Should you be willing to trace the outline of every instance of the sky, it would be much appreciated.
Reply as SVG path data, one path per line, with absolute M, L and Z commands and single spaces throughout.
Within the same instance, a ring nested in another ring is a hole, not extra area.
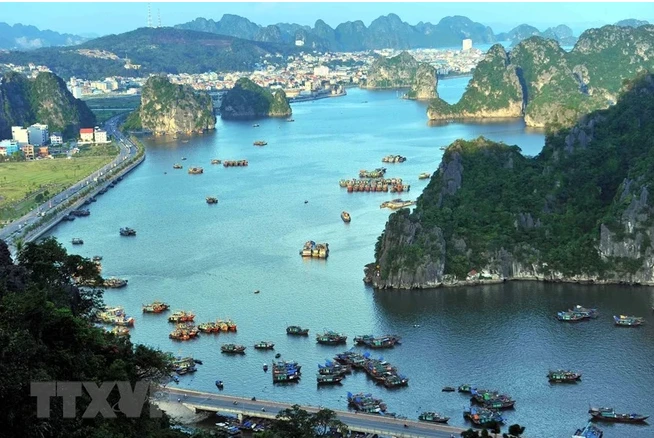
M 322 19 L 333 28 L 345 21 L 362 20 L 366 26 L 377 17 L 395 12 L 404 22 L 414 25 L 421 21 L 436 23 L 445 16 L 462 15 L 491 27 L 495 33 L 506 31 L 520 24 L 528 23 L 542 30 L 548 27 L 563 24 L 570 26 L 577 35 L 587 28 L 611 24 L 621 19 L 636 18 L 654 23 L 654 6 L 650 3 L 445 3 L 321 3 L 184 3 L 180 2 L 156 3 L 152 2 L 151 7 L 154 23 L 160 13 L 162 26 L 171 26 L 193 20 L 198 17 L 217 20 L 225 13 L 240 15 L 262 25 L 289 22 L 312 26 L 317 19 Z M 147 25 L 147 3 L 130 2 L 126 3 L 10 3 L 2 1 L 0 5 L 0 22 L 11 24 L 19 23 L 33 25 L 42 30 L 48 29 L 63 33 L 102 35 L 126 32 Z

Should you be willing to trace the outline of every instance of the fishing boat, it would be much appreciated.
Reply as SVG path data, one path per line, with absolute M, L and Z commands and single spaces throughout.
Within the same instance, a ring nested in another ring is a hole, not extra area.
M 173 362 L 174 371 L 178 374 L 181 375 L 197 371 L 194 359 L 190 357 L 177 357 Z
M 89 216 L 90 214 L 90 210 L 86 209 L 77 209 L 79 210 L 74 210 L 69 213 L 72 215 L 78 217 L 82 217 Z
M 570 371 L 564 370 L 555 370 L 549 372 L 547 376 L 550 383 L 575 383 L 581 379 L 581 374 Z
M 199 335 L 199 329 L 194 325 L 190 322 L 183 323 L 177 324 L 176 328 L 169 334 L 169 338 L 175 340 L 179 340 L 184 341 L 195 338 Z
M 170 306 L 166 303 L 157 301 L 154 302 L 149 304 L 144 304 L 142 307 L 143 313 L 161 313 L 165 311 L 169 310 Z
M 289 122 L 293 122 L 296 121 L 292 118 L 290 118 L 285 121 Z
M 344 378 L 342 375 L 338 374 L 320 374 L 319 372 L 316 376 L 317 382 L 319 385 L 324 384 L 340 384 Z
M 97 256 L 93 256 L 92 259 L 93 262 L 99 262 L 104 258 L 101 256 L 95 255 Z
M 401 163 L 406 161 L 406 157 L 399 155 L 389 155 L 382 158 L 382 162 L 387 163 Z
M 181 164 L 177 163 L 176 162 L 173 166 L 173 169 L 181 169 L 184 167 Z
M 222 380 L 216 380 L 215 383 L 216 387 L 221 390 L 224 388 L 224 384 Z
M 420 421 L 438 423 L 446 423 L 449 421 L 450 417 L 445 416 L 441 414 L 433 412 L 424 412 L 420 414 L 418 418 Z
M 182 157 L 181 160 L 184 161 L 188 158 L 185 157 Z
M 134 325 L 134 318 L 127 316 L 123 308 L 121 307 L 112 307 L 98 313 L 97 317 L 100 322 L 113 325 L 120 326 L 124 326 L 128 327 Z
M 392 210 L 395 210 L 408 207 L 414 205 L 416 201 L 405 201 L 399 198 L 390 201 L 386 201 L 381 204 L 379 208 L 388 208 Z
M 329 254 L 329 243 L 317 243 L 314 241 L 307 241 L 299 252 L 302 257 L 323 258 L 327 258 Z
M 261 341 L 254 345 L 255 350 L 256 349 L 265 350 L 273 350 L 275 344 L 271 342 L 267 341 Z
M 378 178 L 382 178 L 384 176 L 386 172 L 386 168 L 377 168 L 371 171 L 370 171 L 363 169 L 359 171 L 359 178 L 374 179 Z
M 190 174 L 202 174 L 203 172 L 203 168 L 201 167 L 189 167 L 188 172 Z
M 352 369 L 350 365 L 346 364 L 337 363 L 327 360 L 324 365 L 318 364 L 319 374 L 336 374 L 343 375 L 352 373 Z
M 267 145 L 267 142 L 260 140 L 256 140 L 258 141 L 254 141 L 253 145 L 256 146 L 263 146 Z
M 479 390 L 473 388 L 471 391 L 472 396 L 471 401 L 489 409 L 510 409 L 514 408 L 515 402 L 512 398 L 507 395 L 498 393 L 497 391 Z
M 458 392 L 463 393 L 471 393 L 472 389 L 473 389 L 471 385 L 469 384 L 461 384 L 457 389 Z
M 127 336 L 129 333 L 130 329 L 127 327 L 116 326 L 109 332 L 117 336 Z
M 226 167 L 247 167 L 248 165 L 249 164 L 247 160 L 227 160 L 223 161 L 223 166 Z
M 363 393 L 353 394 L 349 392 L 347 394 L 348 405 L 352 407 L 358 411 L 369 413 L 381 413 L 386 411 L 387 407 L 385 403 L 381 399 L 375 398 L 370 394 L 365 394 Z
M 61 219 L 64 221 L 74 221 L 76 218 L 73 216 L 69 214 L 65 216 Z
M 73 238 L 72 240 L 72 244 L 75 245 L 80 245 L 84 243 L 84 241 L 80 238 Z
M 349 213 L 345 211 L 344 210 L 341 214 L 341 216 L 342 220 L 346 223 L 348 223 L 351 221 L 351 217 Z
M 471 406 L 470 408 L 465 409 L 463 415 L 465 419 L 471 421 L 475 427 L 493 428 L 504 423 L 504 418 L 496 411 L 487 408 Z
M 254 124 L 251 126 L 255 127 L 259 127 L 261 125 L 257 124 Z
M 597 408 L 590 407 L 589 412 L 593 419 L 600 421 L 622 423 L 641 423 L 646 421 L 649 417 L 641 414 L 632 413 L 630 414 L 624 414 L 616 413 L 614 409 L 605 407 Z
M 207 204 L 216 204 L 218 203 L 218 199 L 215 197 L 206 197 L 206 200 Z
M 202 323 L 198 325 L 199 332 L 200 331 L 204 333 L 217 333 L 220 331 L 215 322 L 208 322 L 206 323 Z
M 262 369 L 263 367 L 263 371 L 266 372 L 268 371 L 268 365 L 265 363 L 264 362 Z
M 211 162 L 212 166 L 213 165 L 221 164 L 221 160 L 219 159 L 212 159 Z
M 385 335 L 378 337 L 371 335 L 360 335 L 354 337 L 354 341 L 356 345 L 364 345 L 372 349 L 393 348 L 396 344 L 400 344 L 401 338 L 396 335 Z
M 589 422 L 584 428 L 578 429 L 572 437 L 573 438 L 603 438 L 603 431 L 591 423 Z
M 191 312 L 181 311 L 176 311 L 171 315 L 169 316 L 168 321 L 173 323 L 184 322 L 189 322 L 194 320 L 195 316 L 195 314 Z
M 302 328 L 299 326 L 288 326 L 286 329 L 287 334 L 292 335 L 304 336 L 308 336 L 309 331 L 308 327 L 307 329 Z
M 442 388 L 442 392 L 455 392 L 456 390 L 456 388 L 449 386 L 447 386 Z
M 424 179 L 429 179 L 431 176 L 431 174 L 427 172 L 423 172 L 422 174 L 421 172 L 418 178 L 421 180 Z
M 387 388 L 395 388 L 409 385 L 408 384 L 408 378 L 396 374 L 392 374 L 384 377 L 382 384 Z
M 221 351 L 222 353 L 231 354 L 245 354 L 245 351 L 246 347 L 241 345 L 233 344 L 223 344 L 221 347 Z
M 301 366 L 297 362 L 293 361 L 277 361 L 273 363 L 272 372 L 272 377 L 273 383 L 289 383 L 298 382 L 301 376 Z
M 617 316 L 615 315 L 613 316 L 615 323 L 615 325 L 619 326 L 628 327 L 640 326 L 645 322 L 643 317 L 629 316 L 621 315 Z
M 121 288 L 127 286 L 129 280 L 112 277 L 110 278 L 105 278 L 101 286 L 103 288 Z
M 599 312 L 595 309 L 588 309 L 583 307 L 579 305 L 577 305 L 570 309 L 564 312 L 557 312 L 557 320 L 565 322 L 576 322 L 591 319 L 595 319 L 599 316 Z
M 320 344 L 331 345 L 336 345 L 346 343 L 347 339 L 346 335 L 338 333 L 331 331 L 325 331 L 327 332 L 316 334 L 316 342 Z
M 136 235 L 136 231 L 134 229 L 127 227 L 122 227 L 124 228 L 120 228 L 119 232 L 121 236 L 134 236 Z

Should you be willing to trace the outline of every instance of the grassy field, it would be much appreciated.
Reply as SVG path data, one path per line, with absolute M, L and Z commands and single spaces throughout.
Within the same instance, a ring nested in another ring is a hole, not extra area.
M 118 147 L 98 146 L 98 150 L 94 151 L 93 147 L 70 159 L 62 158 L 20 162 L 6 162 L 0 163 L 0 224 L 13 219 L 20 217 L 36 206 L 97 170 L 112 160 L 118 153 Z

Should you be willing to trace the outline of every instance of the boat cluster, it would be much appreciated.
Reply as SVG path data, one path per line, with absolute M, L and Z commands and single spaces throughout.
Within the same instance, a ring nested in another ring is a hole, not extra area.
M 394 335 L 385 335 L 378 337 L 371 335 L 362 335 L 358 336 L 355 336 L 354 339 L 355 344 L 361 346 L 366 346 L 373 349 L 390 348 L 394 347 L 397 344 L 401 344 L 401 337 Z
M 299 253 L 302 257 L 321 258 L 326 259 L 329 254 L 329 243 L 317 243 L 314 241 L 307 241 L 302 248 Z
M 273 363 L 272 368 L 272 383 L 291 383 L 298 382 L 301 377 L 301 366 L 295 361 L 284 361 L 280 360 Z
M 382 158 L 382 162 L 387 163 L 401 163 L 406 161 L 407 159 L 406 157 L 399 155 L 389 155 Z
M 223 161 L 223 166 L 226 167 L 247 167 L 249 163 L 248 164 L 248 160 L 227 160 Z
M 413 201 L 405 201 L 399 198 L 390 201 L 386 201 L 384 202 L 380 205 L 380 209 L 383 208 L 388 208 L 392 210 L 396 210 L 398 209 L 407 207 L 415 204 L 415 202 Z
M 382 413 L 386 412 L 387 408 L 386 404 L 384 403 L 382 399 L 375 398 L 370 394 L 366 394 L 362 393 L 354 394 L 348 392 L 347 397 L 348 405 L 358 411 L 368 413 Z
M 379 179 L 363 179 L 339 180 L 339 187 L 346 188 L 348 193 L 359 192 L 388 192 L 393 193 L 410 192 L 410 185 L 403 184 L 401 178 Z
M 337 354 L 334 359 L 339 363 L 350 366 L 354 370 L 362 370 L 377 383 L 381 384 L 387 388 L 395 388 L 408 385 L 408 378 L 398 373 L 397 368 L 382 358 L 376 359 L 370 357 L 370 353 L 366 352 L 362 354 L 352 350 Z
M 122 307 L 112 307 L 98 313 L 97 318 L 101 323 L 110 324 L 115 326 L 119 326 L 130 327 L 134 325 L 134 318 L 127 315 Z
M 359 178 L 369 178 L 374 179 L 383 178 L 386 172 L 386 168 L 377 168 L 371 171 L 370 171 L 363 169 L 359 171 Z
M 198 328 L 201 332 L 206 333 L 233 332 L 237 332 L 237 326 L 231 319 L 225 320 L 218 319 L 217 321 L 213 322 L 202 323 L 198 325 Z
M 560 321 L 565 322 L 577 322 L 591 319 L 595 319 L 599 317 L 599 313 L 597 309 L 592 308 L 590 309 L 577 305 L 566 311 L 557 312 L 556 318 Z M 613 317 L 615 325 L 626 327 L 633 327 L 643 325 L 646 320 L 642 317 L 622 315 L 614 315 Z

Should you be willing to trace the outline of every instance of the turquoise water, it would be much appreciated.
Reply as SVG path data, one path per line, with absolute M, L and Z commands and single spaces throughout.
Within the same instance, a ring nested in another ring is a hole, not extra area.
M 389 193 L 348 193 L 338 185 L 338 179 L 355 177 L 360 169 L 381 168 L 384 154 L 403 154 L 409 159 L 403 164 L 386 164 L 388 177 L 401 177 L 412 186 L 405 198 L 415 199 L 427 183 L 417 179 L 419 173 L 436 171 L 442 156 L 440 148 L 459 138 L 474 138 L 481 135 L 519 145 L 527 155 L 536 155 L 543 145 L 543 133 L 526 130 L 523 121 L 428 126 L 425 104 L 400 99 L 395 91 L 376 92 L 351 89 L 345 97 L 293 104 L 295 123 L 263 119 L 255 129 L 250 122 L 217 122 L 217 132 L 189 139 L 148 141 L 146 161 L 90 207 L 91 216 L 57 226 L 52 232 L 68 249 L 86 256 L 103 255 L 103 275 L 129 279 L 129 287 L 104 293 L 108 305 L 123 305 L 136 319 L 132 340 L 181 355 L 204 359 L 196 374 L 182 377 L 179 386 L 214 392 L 216 379 L 225 380 L 224 393 L 344 409 L 346 392 L 370 391 L 387 401 L 389 410 L 415 418 L 421 410 L 436 410 L 452 417 L 451 424 L 463 426 L 462 409 L 468 399 L 457 393 L 440 393 L 441 386 L 467 383 L 503 390 L 517 399 L 516 410 L 507 413 L 508 422 L 525 424 L 530 437 L 568 437 L 586 421 L 588 404 L 613 405 L 618 410 L 654 413 L 648 391 L 654 384 L 652 289 L 516 283 L 486 287 L 407 292 L 373 291 L 362 284 L 363 266 L 373 260 L 374 245 L 390 213 L 378 205 L 395 197 Z M 318 364 L 352 345 L 351 339 L 358 334 L 396 332 L 405 338 L 402 346 L 380 353 L 411 379 L 408 387 L 393 391 L 375 385 L 363 374 L 348 376 L 342 386 L 316 389 L 314 374 Z M 175 309 L 194 310 L 197 322 L 231 318 L 238 324 L 238 334 L 203 335 L 197 340 L 180 343 L 167 339 L 172 327 L 163 315 L 141 315 L 141 304 L 162 299 Z M 305 372 L 303 380 L 295 386 L 274 386 L 261 366 L 272 361 L 274 352 L 257 352 L 251 347 L 260 340 L 272 340 L 284 359 L 300 361 Z M 576 304 L 598 307 L 602 315 L 598 320 L 572 326 L 555 322 L 554 313 Z M 576 385 L 549 386 L 545 377 L 549 368 L 568 367 L 583 372 L 583 381 Z M 308 239 L 331 244 L 327 261 L 302 259 L 297 252 Z M 313 335 L 327 328 L 348 334 L 348 347 L 316 346 Z M 647 316 L 648 326 L 636 329 L 616 329 L 609 316 L 621 313 Z M 606 437 L 652 437 L 650 427 L 608 426 Z M 441 80 L 438 91 L 449 101 L 458 100 L 468 79 Z M 241 343 L 249 347 L 242 358 L 220 355 L 221 343 Z M 249 159 L 248 168 L 226 168 L 210 164 L 211 159 Z M 293 323 L 311 328 L 309 338 L 286 337 L 285 327 Z M 119 237 L 118 230 L 125 225 L 138 230 L 135 238 Z M 187 175 L 187 166 L 204 166 L 203 175 Z M 344 225 L 339 216 L 343 209 L 351 213 L 352 222 Z M 206 205 L 205 196 L 218 196 L 218 205 Z M 71 246 L 72 237 L 84 238 L 84 246 Z M 269 144 L 259 149 L 251 144 L 260 138 Z M 183 163 L 185 170 L 172 170 L 175 162 Z

